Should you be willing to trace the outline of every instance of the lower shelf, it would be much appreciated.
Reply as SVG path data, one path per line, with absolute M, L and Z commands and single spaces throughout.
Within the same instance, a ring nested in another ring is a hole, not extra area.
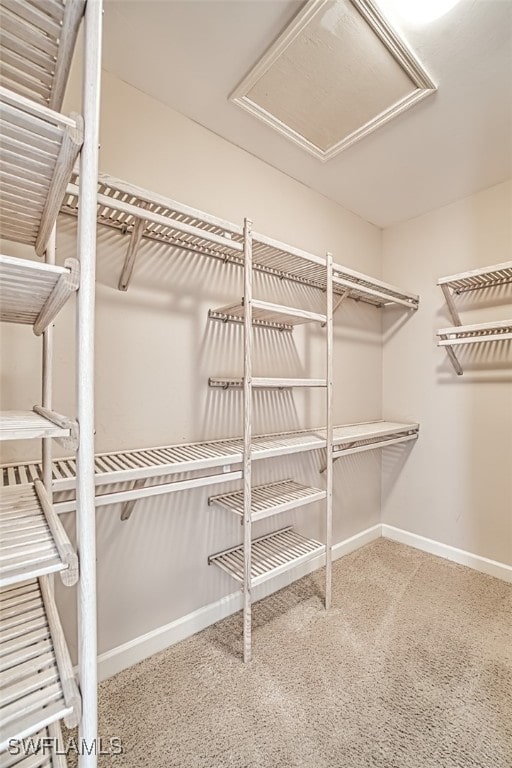
M 78 723 L 80 715 L 80 699 L 61 625 L 46 577 L 42 577 L 0 591 L 0 615 L 2 628 L 0 634 L 0 752 L 6 751 L 11 740 L 21 740 L 37 733 L 54 722 L 63 719 L 70 728 Z
M 251 520 L 255 521 L 324 499 L 326 495 L 325 491 L 317 488 L 305 486 L 292 480 L 287 480 L 274 483 L 252 487 Z M 244 509 L 244 489 L 234 492 L 211 497 L 207 500 L 210 505 L 215 505 L 243 517 Z
M 252 540 L 251 567 L 251 585 L 256 586 L 297 566 L 325 552 L 325 545 L 313 539 L 306 538 L 298 534 L 290 526 L 269 534 Z M 244 558 L 243 545 L 238 546 L 208 557 L 208 564 L 213 563 L 228 573 L 239 582 L 243 584 L 244 574 Z

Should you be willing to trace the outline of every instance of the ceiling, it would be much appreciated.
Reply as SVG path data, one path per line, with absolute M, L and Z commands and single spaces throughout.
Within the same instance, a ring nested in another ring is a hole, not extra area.
M 378 226 L 388 227 L 512 177 L 512 0 L 463 0 L 442 18 L 422 26 L 408 23 L 397 12 L 394 0 L 378 0 L 378 4 L 439 87 L 436 93 L 324 163 L 228 100 L 230 94 L 304 4 L 300 0 L 106 0 L 104 24 L 104 67 L 115 75 Z

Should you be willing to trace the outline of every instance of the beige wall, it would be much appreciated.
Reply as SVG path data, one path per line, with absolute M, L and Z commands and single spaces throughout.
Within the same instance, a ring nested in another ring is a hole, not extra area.
M 207 376 L 241 373 L 242 329 L 207 321 L 207 308 L 221 306 L 242 295 L 241 270 L 186 253 L 175 254 L 158 244 L 145 243 L 139 253 L 132 284 L 126 294 L 116 289 L 128 241 L 107 228 L 99 230 L 96 353 L 96 423 L 98 452 L 241 434 L 240 394 L 207 389 Z M 104 171 L 236 222 L 250 215 L 257 230 L 321 254 L 331 248 L 336 260 L 379 277 L 381 264 L 381 232 L 335 204 L 161 104 L 104 73 L 103 85 L 100 168 Z M 99 651 L 106 651 L 235 591 L 235 584 L 227 575 L 207 565 L 207 555 L 241 541 L 240 523 L 207 507 L 207 490 L 140 500 L 128 522 L 119 522 L 120 505 L 98 509 Z M 381 312 L 370 306 L 348 301 L 335 318 L 335 423 L 377 419 L 381 416 L 382 369 Z M 351 457 L 335 466 L 334 541 L 340 541 L 380 521 L 380 456 L 378 451 Z M 323 375 L 324 343 L 320 330 L 306 327 L 292 335 L 258 332 L 256 365 L 261 375 Z M 12 365 L 2 367 L 3 408 L 28 408 L 39 399 L 39 343 L 27 328 L 3 328 L 1 357 Z M 271 431 L 324 423 L 323 393 L 299 394 L 261 392 L 255 400 L 258 429 Z M 73 306 L 68 306 L 56 324 L 55 409 L 73 414 Z M 321 485 L 318 454 L 292 460 L 258 463 L 254 474 L 257 483 L 291 476 Z M 323 537 L 321 507 L 310 508 L 257 524 L 255 536 L 296 520 L 298 531 Z M 281 296 L 287 303 L 307 306 L 308 297 L 286 285 L 274 286 L 257 281 L 261 297 Z M 74 219 L 64 216 L 59 227 L 59 261 L 74 253 Z M 74 635 L 73 590 L 58 589 L 68 636 Z M 37 445 L 9 445 L 4 459 L 37 455 Z M 72 89 L 67 108 L 75 107 Z M 312 300 L 324 301 L 323 293 Z
M 508 182 L 385 231 L 383 237 L 384 279 L 403 283 L 421 295 L 420 310 L 397 334 L 391 332 L 389 315 L 385 321 L 384 347 L 383 412 L 390 418 L 415 418 L 421 423 L 420 439 L 400 469 L 395 465 L 383 465 L 382 522 L 486 557 L 512 565 L 512 343 L 474 345 L 459 352 L 465 375 L 457 377 L 444 350 L 436 346 L 435 333 L 438 328 L 452 324 L 441 291 L 436 284 L 438 277 L 510 260 L 512 251 L 512 183 Z M 457 298 L 457 303 L 466 322 L 511 318 L 512 287 L 505 288 Z

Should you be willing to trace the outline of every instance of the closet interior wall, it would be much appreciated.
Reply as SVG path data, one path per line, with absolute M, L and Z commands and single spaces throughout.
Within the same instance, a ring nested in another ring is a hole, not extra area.
M 208 319 L 208 310 L 228 304 L 241 295 L 243 275 L 239 268 L 149 241 L 141 244 L 128 292 L 117 290 L 128 239 L 100 226 L 97 295 L 97 364 L 96 443 L 98 451 L 119 450 L 241 435 L 241 392 L 208 388 L 208 377 L 221 372 L 242 376 L 243 344 L 242 327 Z M 345 266 L 379 276 L 381 231 L 162 105 L 104 72 L 100 165 L 104 171 L 239 223 L 249 211 L 259 230 L 320 255 L 331 249 Z M 228 575 L 207 566 L 208 556 L 242 540 L 239 520 L 206 504 L 212 490 L 202 489 L 138 500 L 128 520 L 122 521 L 120 503 L 98 509 L 99 650 L 104 652 L 232 593 L 237 588 Z M 340 424 L 381 418 L 382 310 L 347 299 L 334 315 L 334 389 L 344 394 L 333 399 L 333 422 Z M 334 464 L 334 543 L 379 523 L 381 455 L 379 450 L 353 454 Z M 325 337 L 321 329 L 296 327 L 293 334 L 254 329 L 261 342 L 257 365 L 262 374 L 301 377 L 315 375 L 325 367 Z M 255 393 L 257 434 L 324 425 L 325 410 L 321 394 L 285 391 Z M 254 462 L 253 484 L 296 477 L 312 486 L 318 485 L 321 454 L 317 451 L 296 456 Z M 260 276 L 261 297 L 293 307 L 316 300 L 325 308 L 325 294 Z M 317 515 L 313 507 L 284 513 L 281 524 L 294 524 L 302 534 L 321 541 L 324 536 L 320 504 Z M 64 405 L 69 395 L 62 385 L 73 364 L 65 352 L 70 342 L 70 327 L 62 322 L 56 341 L 60 350 L 56 387 Z M 63 216 L 59 222 L 59 252 L 64 259 L 74 236 L 74 218 Z M 276 529 L 275 522 L 265 519 L 257 523 L 256 537 Z M 279 580 L 256 588 L 256 599 L 286 582 Z M 58 596 L 65 615 L 72 597 L 59 589 Z M 4 339 L 7 346 L 16 344 L 13 337 Z M 67 526 L 71 516 L 62 515 Z
M 418 311 L 398 334 L 389 334 L 385 323 L 392 322 L 393 310 L 384 319 L 384 371 L 383 408 L 389 418 L 414 416 L 422 424 L 422 437 L 407 460 L 407 472 L 400 472 L 398 466 L 383 467 L 383 515 L 382 522 L 487 558 L 512 566 L 512 344 L 510 340 L 461 346 L 456 349 L 464 374 L 457 377 L 445 349 L 436 345 L 438 328 L 454 325 L 438 282 L 439 278 L 510 261 L 512 252 L 512 182 L 508 181 L 403 224 L 392 227 L 384 232 L 384 279 L 413 281 L 422 298 Z M 512 320 L 512 288 L 509 284 L 455 296 L 455 301 L 464 323 L 480 323 Z

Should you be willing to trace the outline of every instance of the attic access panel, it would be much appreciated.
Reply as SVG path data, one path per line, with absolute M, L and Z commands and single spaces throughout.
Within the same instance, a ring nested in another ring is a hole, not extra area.
M 304 7 L 229 97 L 231 101 L 249 112 L 324 162 L 378 128 L 436 90 L 436 86 L 422 66 L 370 0 L 308 0 Z

